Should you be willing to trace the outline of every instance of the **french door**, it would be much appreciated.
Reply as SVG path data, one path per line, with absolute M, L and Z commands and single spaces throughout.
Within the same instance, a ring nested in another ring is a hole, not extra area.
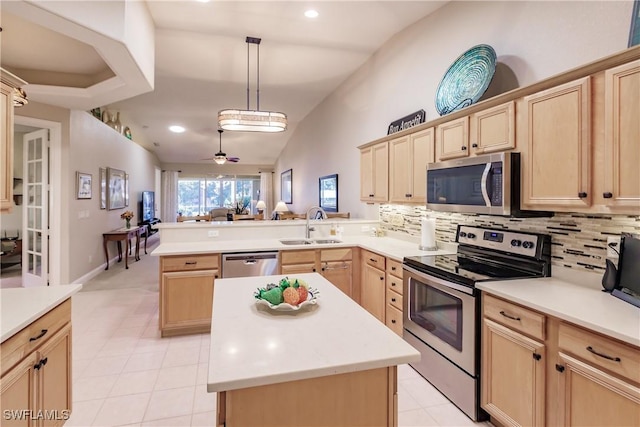
M 48 246 L 49 226 L 48 222 L 49 196 L 49 181 L 48 160 L 49 154 L 48 129 L 41 129 L 24 135 L 23 140 L 23 164 L 25 168 L 23 182 L 24 201 L 23 212 L 23 245 L 22 268 L 22 281 L 24 287 L 41 286 L 48 286 Z

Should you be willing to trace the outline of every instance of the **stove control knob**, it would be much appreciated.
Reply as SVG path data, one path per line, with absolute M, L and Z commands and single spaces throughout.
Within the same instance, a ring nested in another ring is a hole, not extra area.
M 516 247 L 520 247 L 522 244 L 521 240 L 516 239 L 512 239 L 514 240 L 511 240 L 511 246 Z
M 467 233 L 467 237 L 470 239 L 475 239 L 476 237 L 477 236 L 473 233 Z
M 530 249 L 534 247 L 534 243 L 530 241 L 526 241 L 522 243 L 523 248 L 528 249 Z
M 463 231 L 462 230 L 459 234 L 459 236 L 463 238 L 467 237 L 467 233 Z

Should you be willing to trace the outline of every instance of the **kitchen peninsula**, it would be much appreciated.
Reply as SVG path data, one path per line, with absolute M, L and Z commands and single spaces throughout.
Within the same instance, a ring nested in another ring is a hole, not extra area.
M 247 426 L 262 425 L 295 426 L 360 425 L 397 426 L 397 364 L 419 361 L 420 355 L 416 350 L 319 274 L 312 273 L 295 275 L 319 291 L 318 303 L 290 312 L 279 312 L 255 303 L 254 290 L 269 283 L 278 283 L 283 275 L 215 280 L 207 388 L 208 392 L 217 392 L 217 426 Z

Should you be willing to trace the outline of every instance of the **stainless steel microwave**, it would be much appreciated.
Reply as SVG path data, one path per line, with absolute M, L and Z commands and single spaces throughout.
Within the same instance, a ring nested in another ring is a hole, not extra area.
M 504 152 L 493 154 L 433 163 L 428 164 L 426 173 L 427 187 L 427 208 L 437 211 L 457 212 L 522 217 L 552 216 L 552 212 L 540 211 L 526 211 L 520 209 L 520 153 L 514 152 Z

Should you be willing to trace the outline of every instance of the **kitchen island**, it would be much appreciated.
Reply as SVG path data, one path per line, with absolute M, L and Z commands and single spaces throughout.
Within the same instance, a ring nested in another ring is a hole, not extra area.
M 397 365 L 420 360 L 418 352 L 318 273 L 296 274 L 319 292 L 317 303 L 293 312 L 278 312 L 256 303 L 253 295 L 257 288 L 279 282 L 283 275 L 215 280 L 207 390 L 217 393 L 217 426 L 330 426 L 335 425 L 366 426 L 397 426 Z

